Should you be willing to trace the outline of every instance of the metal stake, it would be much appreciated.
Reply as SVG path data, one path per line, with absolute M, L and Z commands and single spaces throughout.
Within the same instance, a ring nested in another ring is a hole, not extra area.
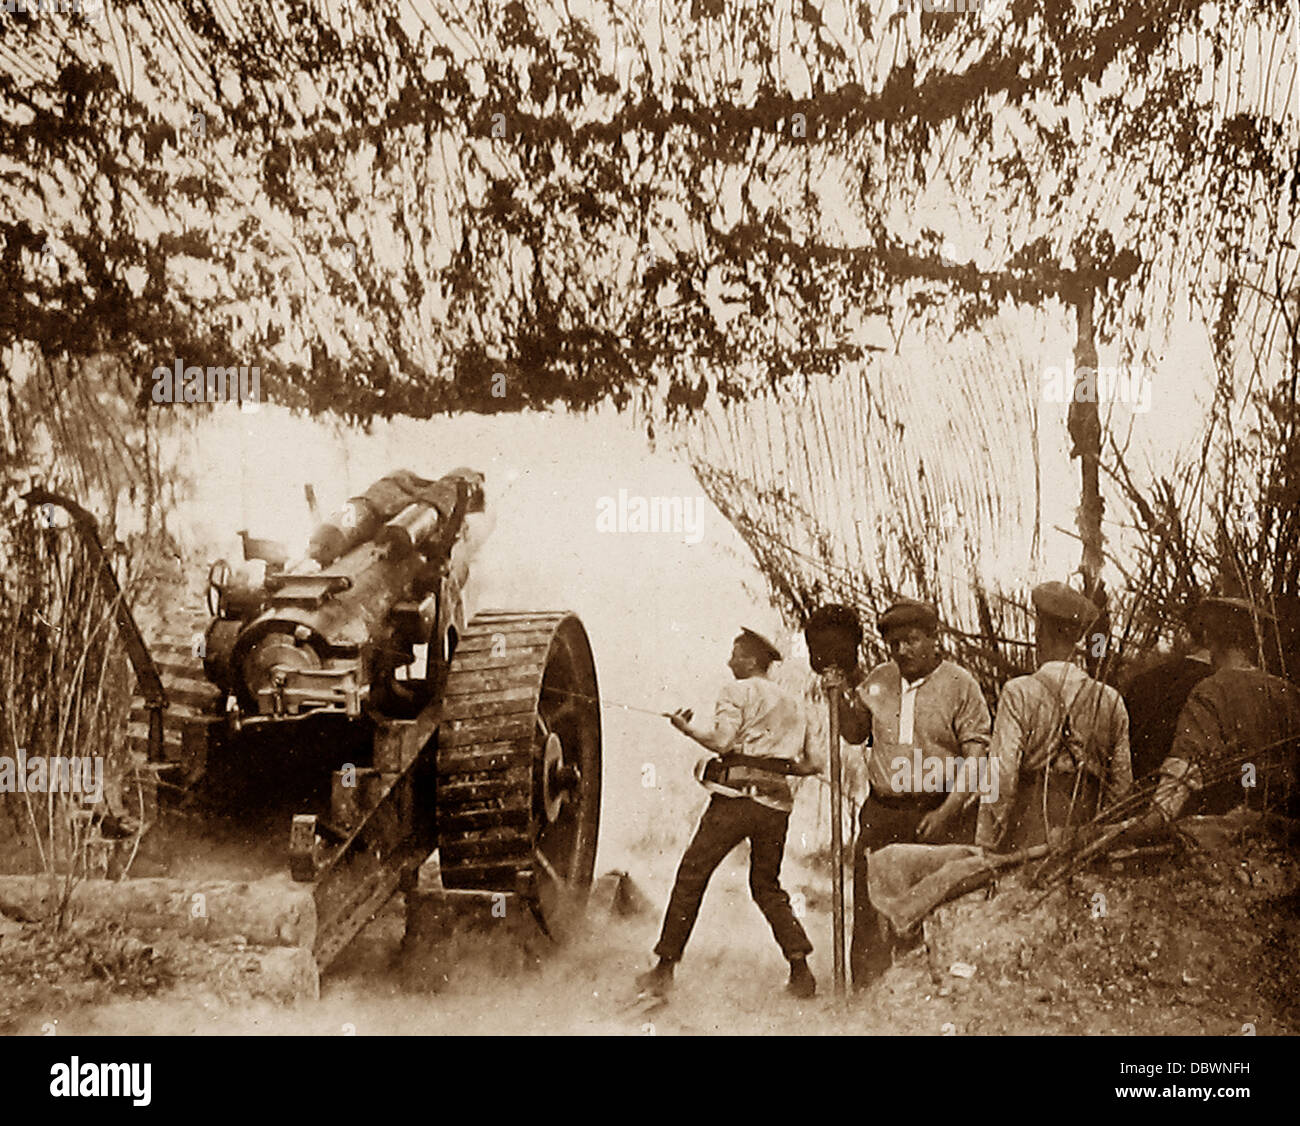
M 845 956 L 845 917 L 842 824 L 843 801 L 838 702 L 844 679 L 842 671 L 833 667 L 825 671 L 822 678 L 829 709 L 829 761 L 830 781 L 832 870 L 833 952 L 833 994 L 839 1001 L 846 997 Z

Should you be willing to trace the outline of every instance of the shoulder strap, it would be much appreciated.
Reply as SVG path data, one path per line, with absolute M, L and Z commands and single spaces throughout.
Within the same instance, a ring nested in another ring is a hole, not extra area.
M 1087 685 L 1087 679 L 1076 689 L 1069 702 L 1065 702 L 1063 693 L 1064 685 L 1064 677 L 1061 684 L 1051 687 L 1056 699 L 1062 706 L 1062 718 L 1057 730 L 1053 746 L 1049 749 L 1046 762 L 1046 769 L 1050 769 L 1061 753 L 1068 755 L 1076 770 L 1081 769 L 1084 765 L 1075 754 L 1071 741 L 1073 734 L 1071 719 L 1071 710 Z

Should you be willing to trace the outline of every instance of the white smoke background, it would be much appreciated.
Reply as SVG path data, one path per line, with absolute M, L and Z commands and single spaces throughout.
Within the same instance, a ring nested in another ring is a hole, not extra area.
M 609 411 L 375 422 L 367 431 L 300 417 L 262 403 L 254 412 L 229 407 L 187 416 L 174 411 L 177 433 L 163 442 L 163 458 L 176 499 L 168 525 L 180 544 L 190 599 L 197 610 L 209 561 L 243 558 L 237 530 L 285 542 L 294 558 L 313 530 L 303 485 L 313 485 L 321 514 L 327 514 L 399 466 L 431 478 L 463 465 L 484 472 L 489 534 L 473 561 L 466 608 L 570 609 L 580 616 L 591 637 L 603 699 L 657 712 L 685 706 L 706 717 L 730 673 L 726 666 L 732 639 L 743 624 L 771 636 L 790 658 L 776 669 L 776 679 L 801 692 L 811 680 L 799 635 L 792 637 L 770 604 L 765 584 L 739 537 L 707 501 L 699 543 L 686 534 L 597 531 L 598 499 L 619 495 L 691 499 L 704 496 L 687 465 L 670 450 L 652 451 L 633 421 Z M 269 1003 L 232 1008 L 210 1000 L 119 1003 L 76 1016 L 79 1031 L 312 1032 L 337 1035 L 346 1023 L 373 1032 L 625 1030 L 611 998 L 630 990 L 631 976 L 647 965 L 677 863 L 708 797 L 690 775 L 703 751 L 655 714 L 604 706 L 604 786 L 598 873 L 625 869 L 650 901 L 647 913 L 628 920 L 594 919 L 592 932 L 535 963 L 465 947 L 461 961 L 433 996 L 411 995 L 378 954 L 353 954 L 354 969 L 327 977 L 322 1002 L 282 1011 Z M 742 846 L 718 869 L 685 963 L 727 1027 L 779 1028 L 789 1009 L 767 1007 L 783 980 L 784 962 L 747 890 L 747 849 Z M 827 880 L 800 860 L 829 840 L 826 787 L 805 781 L 792 822 L 784 882 L 790 891 Z M 814 897 L 803 920 L 820 951 L 830 951 L 829 915 Z
M 405 468 L 431 478 L 463 465 L 485 474 L 487 536 L 472 562 L 465 609 L 570 609 L 579 615 L 591 636 L 602 697 L 648 710 L 707 709 L 726 678 L 731 639 L 743 623 L 779 634 L 779 618 L 768 605 L 763 582 L 729 525 L 708 505 L 700 543 L 669 533 L 607 533 L 596 530 L 597 501 L 625 489 L 630 495 L 693 498 L 703 496 L 690 471 L 667 454 L 653 455 L 629 421 L 610 412 L 581 417 L 558 413 L 374 423 L 369 433 L 298 417 L 262 404 L 257 411 L 222 410 L 196 420 L 175 443 L 174 473 L 180 489 L 172 521 L 191 575 L 202 579 L 212 558 L 241 559 L 238 530 L 286 542 L 293 558 L 301 554 L 313 527 L 303 485 L 312 484 L 322 513 L 329 513 L 392 469 Z M 643 766 L 651 763 L 661 784 L 689 774 L 694 747 L 670 729 L 666 720 L 615 707 L 603 708 L 606 731 L 606 799 L 613 804 L 603 822 L 603 864 L 617 866 L 642 825 L 681 820 L 659 806 L 667 792 L 643 785 Z

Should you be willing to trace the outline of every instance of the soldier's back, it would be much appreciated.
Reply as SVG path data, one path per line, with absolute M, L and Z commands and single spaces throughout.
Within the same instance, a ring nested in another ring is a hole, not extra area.
M 1206 778 L 1198 813 L 1224 812 L 1241 801 L 1244 780 L 1260 801 L 1272 808 L 1289 808 L 1293 815 L 1300 810 L 1300 797 L 1297 793 L 1297 742 L 1300 738 L 1300 689 L 1290 682 L 1255 668 L 1220 669 L 1196 685 L 1179 720 L 1179 732 L 1175 742 L 1175 757 L 1185 757 L 1190 749 Z

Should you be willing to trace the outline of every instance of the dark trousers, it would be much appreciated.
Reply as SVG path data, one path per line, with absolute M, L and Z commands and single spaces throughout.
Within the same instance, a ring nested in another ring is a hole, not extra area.
M 851 978 L 855 989 L 863 988 L 890 967 L 894 952 L 911 948 L 916 942 L 899 939 L 870 902 L 868 887 L 869 853 L 894 843 L 916 843 L 916 827 L 926 813 L 942 804 L 946 794 L 920 794 L 916 800 L 890 798 L 884 801 L 871 793 L 861 806 L 854 857 L 853 900 L 853 925 L 849 959 Z M 974 809 L 953 819 L 939 838 L 928 843 L 947 844 L 973 841 Z
M 747 838 L 751 842 L 749 885 L 754 899 L 766 918 L 786 958 L 805 955 L 813 949 L 804 930 L 794 914 L 787 894 L 780 886 L 779 879 L 789 815 L 744 798 L 729 798 L 714 794 L 681 861 L 666 913 L 661 936 L 654 953 L 660 957 L 675 960 L 681 957 L 697 917 L 706 886 L 717 866 L 736 845 Z

